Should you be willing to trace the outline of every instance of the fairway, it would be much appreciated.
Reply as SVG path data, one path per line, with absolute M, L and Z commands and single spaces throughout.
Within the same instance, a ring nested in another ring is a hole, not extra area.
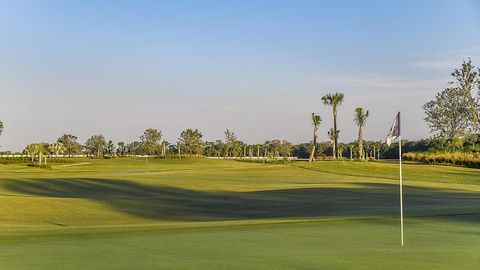
M 405 197 L 405 247 L 400 246 L 399 223 L 398 164 L 382 162 L 326 161 L 312 163 L 298 162 L 279 165 L 208 159 L 161 160 L 157 159 L 119 158 L 106 160 L 77 159 L 68 166 L 53 164 L 51 169 L 32 168 L 22 164 L 0 165 L 0 269 L 480 269 L 480 171 L 476 169 L 408 163 L 404 165 Z

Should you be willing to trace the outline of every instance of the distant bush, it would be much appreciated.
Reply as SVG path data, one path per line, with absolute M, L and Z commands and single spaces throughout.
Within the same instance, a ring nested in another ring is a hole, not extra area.
M 274 164 L 285 164 L 291 162 L 287 157 L 275 159 L 274 158 L 268 159 L 251 159 L 247 157 L 248 158 L 239 158 L 233 159 L 236 161 L 252 163 Z
M 47 164 L 37 165 L 39 164 L 35 164 L 29 163 L 31 164 L 26 165 L 30 167 L 40 168 L 47 169 L 51 169 L 51 166 Z
M 4 157 L 0 158 L 0 164 L 18 164 L 27 163 L 31 162 L 31 158 L 27 157 Z
M 480 168 L 480 153 L 476 152 L 469 153 L 465 152 L 442 153 L 436 152 L 418 152 L 414 153 L 406 153 L 402 155 L 405 160 L 416 161 L 423 162 L 429 164 L 442 164 L 463 166 Z
M 0 159 L 0 164 L 20 164 L 31 163 L 31 158 L 29 157 L 3 157 L 1 158 Z M 62 158 L 49 158 L 51 159 L 47 159 L 47 163 L 74 163 L 75 161 L 74 159 Z

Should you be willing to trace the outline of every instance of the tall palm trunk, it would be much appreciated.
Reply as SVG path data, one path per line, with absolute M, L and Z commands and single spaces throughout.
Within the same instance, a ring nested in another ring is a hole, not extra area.
M 364 159 L 363 142 L 363 133 L 362 128 L 360 125 L 359 130 L 358 136 L 359 150 L 358 148 L 359 154 L 359 159 Z
M 315 126 L 314 130 L 313 143 L 311 149 L 310 157 L 309 158 L 309 162 L 312 162 L 314 160 L 315 156 L 316 147 L 317 141 L 317 136 L 318 130 Z
M 332 146 L 333 156 L 331 157 L 335 158 L 336 149 L 335 144 L 336 143 L 332 142 Z
M 334 131 L 334 142 L 333 155 L 334 159 L 338 159 L 339 157 L 337 149 L 338 149 L 338 140 L 337 123 L 337 109 L 335 105 L 333 107 L 334 128 L 333 133 Z

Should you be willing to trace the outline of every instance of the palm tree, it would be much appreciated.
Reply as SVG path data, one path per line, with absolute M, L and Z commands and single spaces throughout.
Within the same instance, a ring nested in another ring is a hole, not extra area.
M 358 138 L 358 147 L 359 157 L 360 159 L 364 159 L 363 142 L 363 128 L 369 115 L 369 111 L 364 109 L 358 106 L 355 110 L 354 120 L 358 127 L 359 127 Z
M 332 148 L 333 150 L 332 149 L 333 156 L 335 159 L 336 148 L 337 150 L 335 143 L 335 133 L 333 128 L 331 128 L 329 132 L 328 130 L 328 135 L 332 143 Z M 337 131 L 336 133 L 338 136 L 339 131 Z
M 320 125 L 322 120 L 320 116 L 319 115 L 315 115 L 315 113 L 312 113 L 311 117 L 312 121 L 312 124 L 314 128 L 313 133 L 313 142 L 310 155 L 309 162 L 311 162 L 314 160 L 318 134 L 318 129 Z
M 339 142 L 337 150 L 338 156 L 339 158 L 343 158 L 344 146 L 341 142 L 340 144 Z
M 341 105 L 344 99 L 344 94 L 342 93 L 337 92 L 332 94 L 328 94 L 322 97 L 322 102 L 326 105 L 332 106 L 334 125 L 333 129 L 334 145 L 334 150 L 333 155 L 334 159 L 339 157 L 338 152 L 335 150 L 338 149 L 338 138 L 339 132 L 337 129 L 337 106 Z

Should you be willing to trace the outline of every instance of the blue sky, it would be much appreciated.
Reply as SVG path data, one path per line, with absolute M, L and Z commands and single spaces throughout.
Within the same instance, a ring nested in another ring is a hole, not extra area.
M 346 94 L 345 102 L 339 111 L 340 141 L 354 141 L 357 131 L 352 119 L 354 107 L 361 106 L 371 111 L 365 131 L 367 139 L 383 139 L 397 111 L 403 112 L 403 137 L 414 139 L 429 136 L 421 106 L 446 86 L 452 69 L 460 65 L 463 58 L 471 57 L 475 65 L 480 66 L 480 3 L 476 1 L 312 1 L 0 1 L 0 118 L 7 128 L 0 138 L 1 149 L 22 150 L 29 142 L 51 142 L 64 133 L 73 133 L 83 141 L 91 135 L 100 133 L 115 141 L 133 141 L 147 128 L 152 127 L 162 130 L 167 140 L 174 143 L 182 129 L 199 127 L 207 140 L 221 139 L 226 128 L 234 130 L 240 139 L 252 143 L 274 138 L 303 142 L 311 139 L 310 112 L 318 112 L 324 120 L 320 128 L 321 139 L 325 140 L 332 121 L 330 109 L 321 104 L 320 97 L 329 92 L 340 91 Z

